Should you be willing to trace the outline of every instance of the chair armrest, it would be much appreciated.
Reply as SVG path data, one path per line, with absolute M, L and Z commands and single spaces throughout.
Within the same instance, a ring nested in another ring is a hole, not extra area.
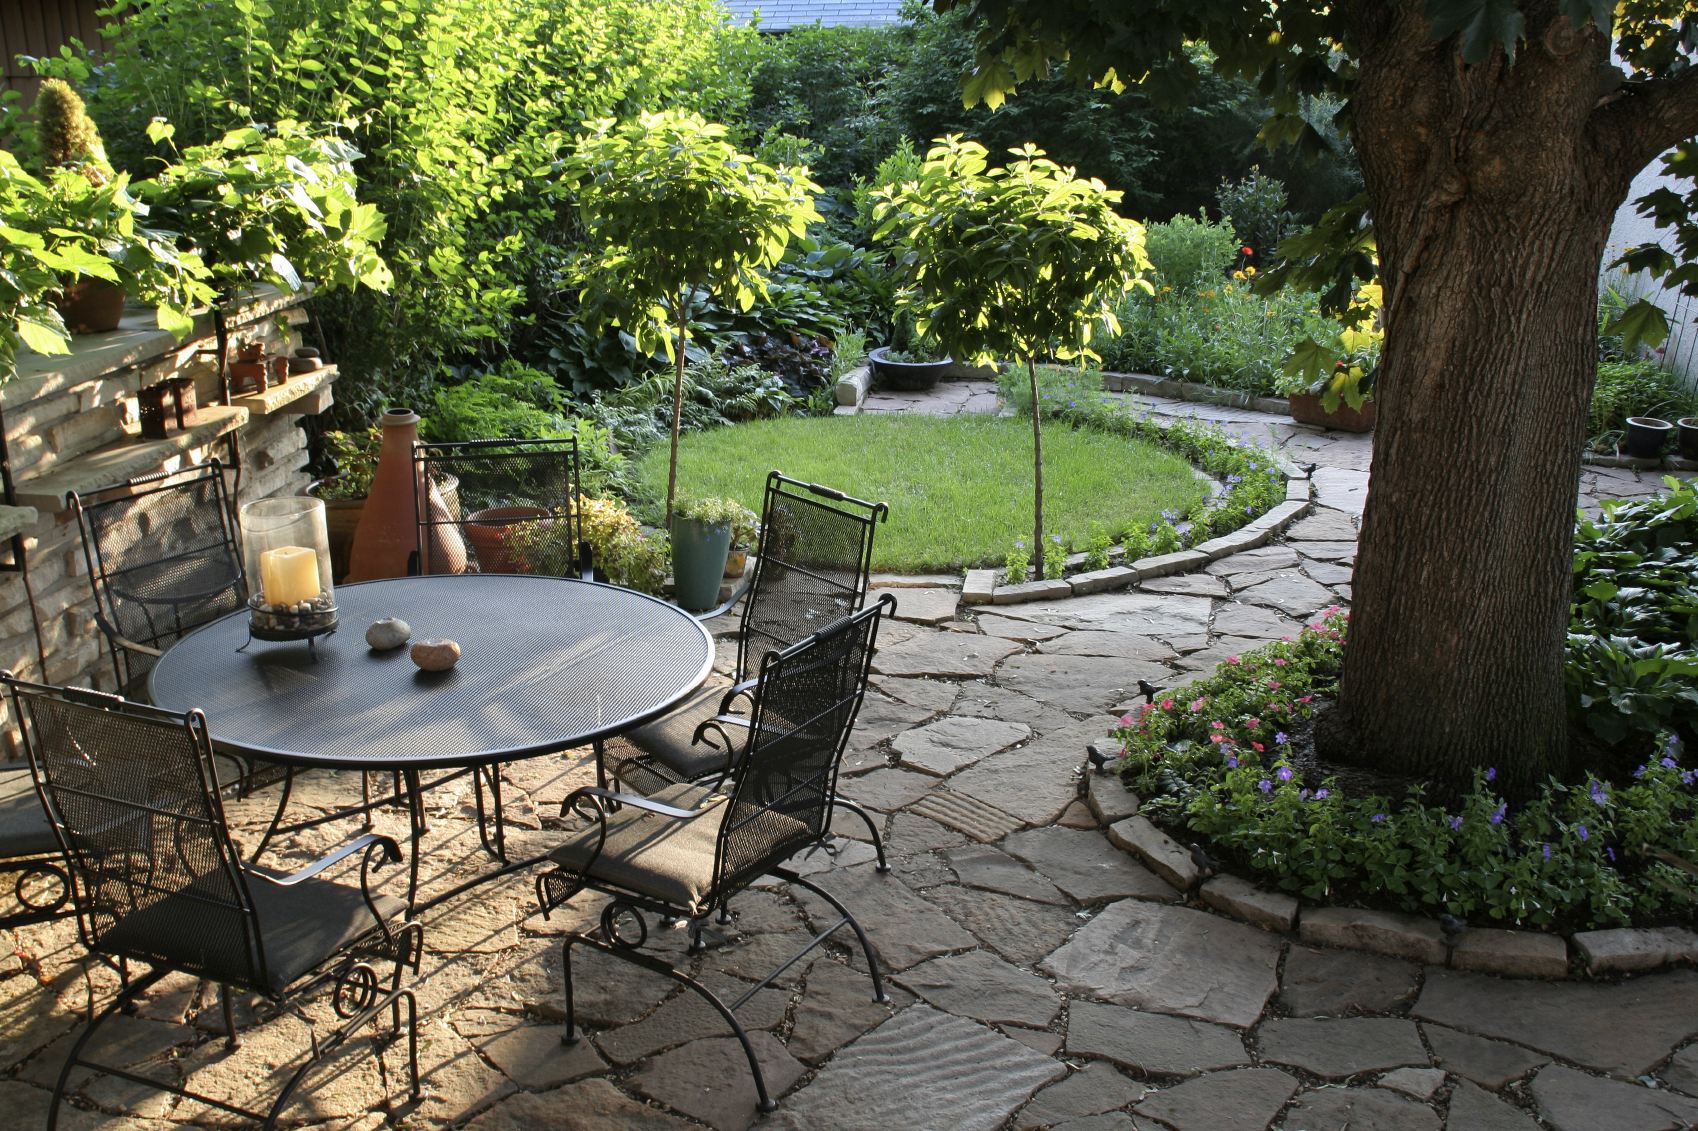
M 722 698 L 718 714 L 722 716 L 731 715 L 733 702 L 739 697 L 751 693 L 758 687 L 759 681 L 758 677 L 734 684 L 725 694 Z
M 703 743 L 707 731 L 711 728 L 718 731 L 726 743 L 727 750 L 735 744 L 725 726 L 734 725 L 747 729 L 752 725 L 750 721 L 741 717 L 732 715 L 721 715 L 704 721 L 698 725 L 692 737 L 691 746 Z M 705 743 L 715 749 L 720 748 L 708 739 Z
M 279 886 L 291 886 L 317 875 L 336 863 L 359 851 L 375 844 L 382 845 L 387 862 L 399 863 L 403 858 L 399 844 L 394 838 L 379 834 L 366 834 L 343 846 L 297 872 L 282 877 L 270 875 L 251 864 L 243 866 L 249 874 Z
M 581 787 L 562 802 L 561 813 L 563 818 L 579 798 L 588 796 L 631 806 L 680 820 L 690 820 L 705 814 L 719 803 L 696 809 L 683 809 L 663 804 L 641 796 L 618 793 L 599 787 Z

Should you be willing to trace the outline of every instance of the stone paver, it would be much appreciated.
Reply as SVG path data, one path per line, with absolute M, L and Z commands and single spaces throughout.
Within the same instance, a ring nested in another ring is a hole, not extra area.
M 885 982 L 885 991 L 892 1000 L 889 1004 L 873 1001 L 870 979 L 867 974 L 833 962 L 815 962 L 808 972 L 805 991 L 795 1008 L 793 1029 L 788 1045 L 790 1054 L 810 1064 L 818 1064 L 838 1048 L 887 1020 L 894 1010 L 904 1008 L 915 999 L 901 988 Z
M 1284 1117 L 1283 1126 L 1288 1131 L 1439 1131 L 1442 1125 L 1438 1115 L 1429 1107 L 1380 1088 L 1318 1089 L 1301 1095 Z
M 1646 1088 L 1639 1085 L 1597 1077 L 1553 1064 L 1540 1070 L 1528 1086 L 1543 1119 L 1556 1131 L 1683 1131 L 1698 1122 L 1698 1102 L 1671 1092 Z
M 1200 893 L 1203 900 L 1211 906 L 1237 919 L 1274 930 L 1287 931 L 1292 929 L 1298 910 L 1297 899 L 1288 895 L 1264 890 L 1234 876 L 1224 875 L 1208 880 L 1202 887 Z
M 591 1080 L 539 1095 L 523 1093 L 510 1097 L 467 1124 L 464 1131 L 559 1131 L 566 1128 L 595 1128 L 599 1131 L 683 1131 L 691 1125 L 680 1119 L 626 1097 L 605 1080 Z
M 1114 722 L 1106 715 L 1053 732 L 1020 748 L 989 757 L 948 779 L 951 791 L 967 795 L 1033 825 L 1047 825 L 1055 821 L 1077 795 L 1077 774 L 1084 759 L 1084 746 L 1105 736 Z
M 1446 1077 L 1444 1070 L 1406 1067 L 1397 1069 L 1382 1076 L 1377 1082 L 1379 1086 L 1400 1092 L 1415 1099 L 1425 1101 L 1431 1098 L 1436 1091 L 1444 1085 Z
M 1146 817 L 1135 815 L 1109 827 L 1108 836 L 1111 843 L 1139 857 L 1156 874 L 1180 890 L 1187 890 L 1199 880 L 1201 872 L 1186 847 L 1180 845 L 1158 829 Z
M 474 1042 L 479 1051 L 521 1087 L 536 1091 L 552 1089 L 604 1070 L 607 1065 L 587 1040 L 570 1046 L 562 1044 L 560 1026 L 523 1026 Z
M 933 711 L 947 711 L 953 706 L 960 691 L 960 685 L 949 681 L 888 676 L 873 677 L 872 684 L 889 696 L 914 706 Z
M 895 676 L 931 676 L 943 678 L 981 678 L 990 675 L 998 661 L 1020 649 L 1022 643 L 996 637 L 943 632 L 927 632 L 895 645 L 879 648 L 872 665 L 876 673 Z
M 1603 985 L 1496 979 L 1477 974 L 1428 968 L 1423 989 L 1413 1015 L 1476 1034 L 1511 1040 L 1589 1068 L 1626 1076 L 1638 1076 L 1698 1031 L 1698 973 L 1680 969 L 1654 980 L 1642 977 L 1616 985 Z
M 1273 1069 L 1247 1068 L 1209 1074 L 1146 1096 L 1134 1109 L 1134 1113 L 1156 1119 L 1177 1131 L 1259 1131 L 1265 1128 L 1299 1086 L 1297 1080 L 1283 1072 Z
M 630 1087 L 676 1111 L 708 1124 L 718 1131 L 744 1131 L 755 1119 L 757 1097 L 745 1050 L 735 1038 L 714 1038 L 694 1041 L 661 1056 L 637 1072 L 629 1081 Z M 763 1031 L 748 1034 L 770 1095 L 781 1095 L 803 1075 L 807 1067 L 794 1059 L 779 1041 Z
M 1188 1076 L 1198 1072 L 1250 1064 L 1241 1036 L 1228 1028 L 1192 1019 L 1139 1011 L 1116 1005 L 1077 1001 L 1070 1006 L 1065 1048 L 1068 1054 L 1102 1058 L 1145 1074 Z
M 1519 1109 L 1491 1095 L 1465 1080 L 1458 1083 L 1451 1095 L 1445 1131 L 1538 1131 L 1538 1125 L 1532 1117 Z
M 986 952 L 974 951 L 964 954 L 934 958 L 907 971 L 892 976 L 894 980 L 935 1007 L 957 1015 L 991 1023 L 1011 1023 L 1036 1028 L 1047 1027 L 1061 1010 L 1062 1000 L 1046 982 Z
M 982 633 L 1028 643 L 1035 643 L 1063 636 L 1069 631 L 1065 628 L 1037 622 L 1018 620 L 992 614 L 981 614 L 977 623 Z
M 939 776 L 946 776 L 1030 737 L 1031 729 L 1022 723 L 976 718 L 946 717 L 941 721 L 907 731 L 896 738 L 892 745 L 906 767 Z
M 1451 965 L 1457 968 L 1515 977 L 1560 978 L 1566 975 L 1568 968 L 1568 946 L 1560 936 L 1534 931 L 1517 931 L 1487 928 L 1468 928 L 1451 951 Z
M 1698 1046 L 1690 1046 L 1674 1056 L 1669 1064 L 1658 1074 L 1662 1079 L 1678 1090 L 1689 1095 L 1698 1096 Z
M 1413 1021 L 1394 1018 L 1359 1018 L 1351 1019 L 1273 1019 L 1265 1022 L 1257 1032 L 1261 1061 L 1299 1068 L 1329 1079 L 1343 1079 L 1366 1072 L 1409 1066 L 1426 1067 L 1430 1061 Z
M 1129 632 L 1087 631 L 1071 631 L 1038 644 L 1038 651 L 1056 654 L 1108 657 L 1151 662 L 1163 662 L 1174 658 L 1174 650 L 1165 643 L 1150 636 Z
M 1172 670 L 1158 663 L 1125 660 L 1116 657 L 1038 653 L 1014 655 L 1003 661 L 997 673 L 1000 684 L 1065 710 L 1082 713 L 1106 709 L 1136 691 L 1139 679 L 1160 683 L 1170 676 Z
M 887 593 L 896 600 L 894 615 L 898 620 L 934 625 L 955 617 L 960 600 L 960 592 L 952 588 L 875 588 L 869 589 L 866 600 L 869 605 Z
M 1249 550 L 1216 560 L 1206 567 L 1205 572 L 1212 575 L 1227 577 L 1235 575 L 1293 568 L 1297 566 L 1299 559 L 1296 550 L 1286 545 L 1276 545 Z
M 1109 906 L 1041 965 L 1065 992 L 1087 994 L 1132 1007 L 1245 1027 L 1253 1024 L 1276 989 L 1275 968 L 1281 946 L 1277 936 L 1192 909 L 1127 900 Z
M 1101 834 L 1044 827 L 1014 834 L 1003 841 L 1002 848 L 1033 866 L 1073 900 L 1088 907 L 1130 897 L 1168 902 L 1178 897 L 1178 891 L 1122 851 L 1112 846 Z
M 862 775 L 841 780 L 839 784 L 839 793 L 867 807 L 883 811 L 889 811 L 906 807 L 937 786 L 936 776 L 897 768 L 882 768 Z
M 1090 808 L 1100 822 L 1106 825 L 1112 824 L 1136 814 L 1141 804 L 1137 794 L 1127 789 L 1119 774 L 1110 772 L 1092 772 L 1087 783 L 1086 800 Z
M 1312 945 L 1349 947 L 1422 962 L 1444 963 L 1448 954 L 1448 947 L 1437 921 L 1401 913 L 1348 908 L 1316 908 L 1303 911 L 1300 928 L 1301 940 Z
M 1698 934 L 1683 928 L 1668 927 L 1645 929 L 1624 928 L 1576 933 L 1572 940 L 1577 955 L 1591 974 L 1650 970 L 1675 962 L 1692 962 L 1698 959 Z
M 1068 899 L 1051 881 L 1011 856 L 988 846 L 974 845 L 943 850 L 944 856 L 963 885 L 1001 892 L 1038 902 L 1067 906 Z
M 1549 1062 L 1549 1058 L 1516 1045 L 1487 1039 L 1429 1023 L 1423 1029 L 1436 1061 L 1448 1071 L 1495 1091 L 1510 1081 L 1525 1075 L 1532 1069 Z
M 1346 949 L 1319 951 L 1305 946 L 1294 946 L 1286 957 L 1279 1001 L 1295 1016 L 1342 1015 L 1353 1009 L 1370 1012 L 1390 1012 L 1414 998 L 1419 982 L 1419 969 L 1410 963 Z
M 974 946 L 977 940 L 931 904 L 909 890 L 899 878 L 879 873 L 868 864 L 835 871 L 817 880 L 822 887 L 850 908 L 866 933 L 886 970 L 903 971 L 933 956 Z M 822 930 L 839 917 L 836 912 L 814 894 L 799 890 L 796 895 L 806 910 L 815 930 Z M 847 945 L 853 941 L 853 934 L 846 925 L 838 933 Z
M 1033 1131 L 1037 1128 L 1068 1124 L 1067 1122 L 1127 1107 L 1141 1098 L 1147 1090 L 1144 1086 L 1124 1076 L 1108 1063 L 1096 1061 L 1063 1080 L 1040 1091 L 1018 1115 L 1014 1125 L 1015 1131 Z
M 1068 940 L 1082 923 L 1071 910 L 1048 904 L 1041 904 L 1000 893 L 946 884 L 925 889 L 923 895 L 986 945 L 1010 961 L 1025 966 L 1033 966 Z
M 1209 597 L 1226 597 L 1228 592 L 1227 584 L 1215 576 L 1204 573 L 1187 573 L 1154 578 L 1141 582 L 1140 587 L 1143 591 L 1166 594 L 1180 594 Z
M 873 746 L 931 718 L 935 714 L 932 710 L 896 700 L 869 689 L 863 700 L 849 744 L 850 751 L 863 750 Z M 845 767 L 847 771 L 883 763 L 875 759 L 860 761 L 851 756 L 846 758 Z
M 915 802 L 911 810 L 984 843 L 998 840 L 1024 825 L 1025 821 L 975 797 L 947 790 L 936 790 Z
M 776 1126 L 808 1131 L 860 1131 L 881 1127 L 948 1127 L 957 1131 L 994 1131 L 1039 1088 L 1067 1074 L 1066 1066 L 979 1024 L 916 1004 L 838 1052 L 810 1085 L 786 1103 Z
M 1130 632 L 1158 636 L 1174 632 L 1184 633 L 1202 631 L 1207 627 L 1211 611 L 1211 601 L 1205 598 L 1168 596 L 1137 592 L 1094 595 L 1055 602 L 1037 602 L 998 610 L 1003 616 L 1071 629 Z
M 1238 603 L 1226 603 L 1214 616 L 1215 632 L 1225 635 L 1264 639 L 1277 639 L 1287 636 L 1295 638 L 1301 630 L 1300 625 L 1281 616 L 1271 609 Z
M 1356 528 L 1348 515 L 1336 509 L 1318 509 L 1315 514 L 1294 524 L 1286 533 L 1286 537 L 1292 542 L 1314 541 L 1323 542 L 1355 541 L 1357 534 Z

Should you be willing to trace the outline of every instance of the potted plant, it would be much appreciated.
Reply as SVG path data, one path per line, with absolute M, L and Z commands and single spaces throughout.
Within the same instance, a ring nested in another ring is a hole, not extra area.
M 1029 143 L 1004 167 L 990 168 L 985 147 L 950 135 L 931 148 L 917 180 L 875 191 L 880 238 L 900 229 L 897 263 L 903 285 L 917 298 L 915 331 L 935 338 L 970 364 L 993 363 L 998 356 L 1024 359 L 1029 371 L 1034 469 L 1034 546 L 1044 546 L 1041 411 L 1035 364 L 1037 357 L 1097 358 L 1091 347 L 1094 331 L 1112 339 L 1120 330 L 1115 308 L 1133 288 L 1151 289 L 1138 275 L 1149 268 L 1141 226 L 1118 215 L 1113 208 L 1123 194 L 1057 166 Z
M 672 529 L 673 572 L 676 602 L 686 610 L 699 611 L 711 608 L 716 604 L 726 568 L 734 526 L 749 511 L 735 500 L 710 497 L 679 500 L 675 508 Z
M 377 466 L 378 453 L 382 443 L 382 428 L 370 427 L 363 434 L 332 431 L 323 434 L 325 450 L 336 468 L 335 474 L 315 480 L 300 490 L 301 494 L 321 499 L 325 502 L 334 580 L 339 585 L 347 576 L 352 543 Z
M 64 79 L 50 78 L 42 81 L 34 106 L 37 150 L 43 173 L 50 178 L 60 171 L 76 173 L 97 189 L 115 179 L 97 128 L 85 111 L 84 104 L 74 89 Z M 55 303 L 70 331 L 79 334 L 102 332 L 118 328 L 127 294 L 123 285 L 95 276 L 83 276 L 67 283 Z
M 898 314 L 891 344 L 871 351 L 869 357 L 885 388 L 904 391 L 923 391 L 933 388 L 953 363 L 952 358 L 935 340 L 918 333 L 915 328 L 915 317 L 911 307 L 905 306 Z
M 739 505 L 737 517 L 733 520 L 732 533 L 727 561 L 723 576 L 729 579 L 741 578 L 747 570 L 749 556 L 759 538 L 760 526 L 759 518 L 753 511 Z
M 1378 351 L 1382 332 L 1370 325 L 1359 329 L 1360 322 L 1374 318 L 1380 302 L 1379 286 L 1362 287 L 1346 319 L 1325 347 L 1309 337 L 1297 345 L 1275 387 L 1289 398 L 1291 415 L 1296 421 L 1326 428 L 1361 433 L 1374 429 L 1376 410 L 1372 392 L 1378 376 Z
M 1648 459 L 1661 459 L 1670 435 L 1674 433 L 1674 425 L 1667 421 L 1650 417 L 1627 417 L 1626 422 L 1626 432 L 1621 448 L 1622 454 L 1631 458 Z

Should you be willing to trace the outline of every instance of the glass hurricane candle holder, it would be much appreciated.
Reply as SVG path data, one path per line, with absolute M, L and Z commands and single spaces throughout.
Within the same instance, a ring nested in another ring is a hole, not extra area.
M 324 500 L 298 495 L 257 500 L 241 506 L 240 517 L 250 595 L 250 633 L 253 638 L 271 641 L 310 640 L 333 631 L 338 625 Z

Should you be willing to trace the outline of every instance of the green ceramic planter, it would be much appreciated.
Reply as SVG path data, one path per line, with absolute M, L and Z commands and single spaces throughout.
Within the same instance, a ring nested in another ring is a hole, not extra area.
M 672 531 L 672 548 L 675 597 L 679 605 L 690 611 L 702 611 L 712 608 L 717 602 L 730 548 L 732 528 L 730 523 L 710 524 L 675 516 Z

